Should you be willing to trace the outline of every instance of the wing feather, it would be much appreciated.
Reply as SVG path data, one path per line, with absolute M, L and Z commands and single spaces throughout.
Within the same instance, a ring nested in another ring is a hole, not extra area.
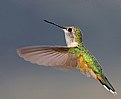
M 63 46 L 56 47 L 54 46 L 47 47 L 45 46 L 46 47 L 42 46 L 34 46 L 36 47 L 32 47 L 22 48 L 17 50 L 18 55 L 26 60 L 39 65 L 49 66 L 62 68 L 69 69 L 76 69 L 77 63 L 77 57 L 73 54 L 69 52 L 69 50 L 70 48 Z

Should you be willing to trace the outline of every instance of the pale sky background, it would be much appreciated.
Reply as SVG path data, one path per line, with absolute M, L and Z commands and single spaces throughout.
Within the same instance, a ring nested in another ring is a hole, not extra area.
M 0 99 L 90 99 L 121 99 L 121 0 L 0 0 L 0 61 Z M 25 61 L 21 58 L 17 56 L 16 51 L 17 48 L 33 45 L 65 45 L 64 34 L 62 30 L 54 26 L 48 24 L 43 21 L 45 19 L 49 20 L 64 26 L 70 26 L 74 25 L 80 27 L 83 33 L 83 38 L 85 46 L 92 52 L 101 64 L 103 69 L 109 80 L 115 88 L 119 95 L 115 97 L 107 91 L 95 80 L 91 78 L 87 78 L 87 77 L 78 72 L 70 71 L 64 72 L 66 71 L 60 71 L 52 68 L 41 66 L 36 65 Z

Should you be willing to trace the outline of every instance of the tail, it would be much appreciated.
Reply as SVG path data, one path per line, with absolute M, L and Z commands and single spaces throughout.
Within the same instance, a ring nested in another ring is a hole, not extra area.
M 97 78 L 99 81 L 104 87 L 106 89 L 110 92 L 114 94 L 114 95 L 118 95 L 117 94 L 115 90 L 108 80 L 103 73 L 102 75 L 98 76 L 97 77 Z

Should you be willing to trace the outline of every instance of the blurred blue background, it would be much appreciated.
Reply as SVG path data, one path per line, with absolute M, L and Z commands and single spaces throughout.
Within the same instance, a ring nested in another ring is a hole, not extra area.
M 0 0 L 0 61 L 0 99 L 76 99 L 89 99 L 87 98 L 94 99 L 120 99 L 121 95 L 121 49 L 121 0 Z M 86 47 L 93 53 L 100 63 L 105 73 L 112 84 L 116 89 L 119 95 L 114 97 L 112 94 L 107 91 L 94 79 L 85 77 L 85 76 L 78 72 L 68 71 L 66 72 L 47 67 L 35 65 L 25 61 L 16 54 L 16 49 L 27 46 L 40 45 L 65 45 L 64 34 L 62 30 L 54 26 L 47 24 L 43 21 L 45 19 L 49 20 L 64 26 L 76 26 L 80 27 L 83 33 L 83 40 Z

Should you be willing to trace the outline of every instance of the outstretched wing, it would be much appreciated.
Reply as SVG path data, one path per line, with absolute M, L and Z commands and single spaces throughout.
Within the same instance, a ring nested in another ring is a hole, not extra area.
M 17 52 L 19 56 L 24 58 L 26 60 L 39 65 L 50 66 L 62 68 L 69 69 L 76 69 L 77 63 L 77 57 L 73 54 L 69 52 L 69 48 L 67 47 L 62 46 L 58 47 L 51 46 L 49 47 L 37 46 L 33 47 L 35 46 L 31 47 L 23 48 L 17 50 Z

